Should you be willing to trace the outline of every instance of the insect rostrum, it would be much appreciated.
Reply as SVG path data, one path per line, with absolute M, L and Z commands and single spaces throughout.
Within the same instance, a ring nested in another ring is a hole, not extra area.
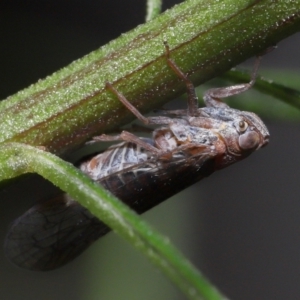
M 137 212 L 142 213 L 180 191 L 214 172 L 246 157 L 253 152 L 269 143 L 269 133 L 263 122 L 256 114 L 237 110 L 229 107 L 220 99 L 247 91 L 254 83 L 259 62 L 256 63 L 250 83 L 227 87 L 208 90 L 203 97 L 206 107 L 198 108 L 198 102 L 192 82 L 187 77 L 170 58 L 168 45 L 166 45 L 166 62 L 186 84 L 188 96 L 188 106 L 187 110 L 168 111 L 165 115 L 147 118 L 141 115 L 139 111 L 128 102 L 125 96 L 121 94 L 109 82 L 105 86 L 140 120 L 146 124 L 154 124 L 158 127 L 153 131 L 152 138 L 140 138 L 124 130 L 120 135 L 112 136 L 103 135 L 94 139 L 104 141 L 111 141 L 122 140 L 123 142 L 110 147 L 105 151 L 80 164 L 79 168 L 94 180 L 101 184 Z M 71 199 L 64 193 L 55 198 L 37 204 L 14 222 L 8 233 L 5 244 L 5 250 L 9 259 L 18 266 L 29 269 L 43 271 L 55 269 L 67 263 L 75 258 L 93 242 L 111 230 L 87 210 Z

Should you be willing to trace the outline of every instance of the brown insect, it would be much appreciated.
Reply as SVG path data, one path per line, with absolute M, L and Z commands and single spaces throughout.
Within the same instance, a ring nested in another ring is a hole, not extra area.
M 153 131 L 152 138 L 140 138 L 127 131 L 123 131 L 120 135 L 114 136 L 103 135 L 94 139 L 102 141 L 113 141 L 122 140 L 123 142 L 110 147 L 105 151 L 80 164 L 79 168 L 94 180 L 102 185 L 127 204 L 138 213 L 142 213 L 180 191 L 214 172 L 240 160 L 246 157 L 256 150 L 268 144 L 269 140 L 269 133 L 266 127 L 259 117 L 253 113 L 232 109 L 220 99 L 241 93 L 249 89 L 254 83 L 259 63 L 259 58 L 256 63 L 249 83 L 208 90 L 203 97 L 206 107 L 198 108 L 198 102 L 193 84 L 170 57 L 169 47 L 166 43 L 166 59 L 169 66 L 186 85 L 188 97 L 188 105 L 187 110 L 168 111 L 165 115 L 154 117 L 145 117 L 120 93 L 108 82 L 106 86 L 137 118 L 145 124 L 153 124 L 159 127 Z M 56 198 L 37 204 L 14 222 L 8 233 L 5 244 L 5 250 L 8 258 L 17 265 L 24 268 L 43 271 L 57 268 L 67 263 L 75 258 L 93 242 L 111 230 L 87 210 L 65 194 L 61 194 Z

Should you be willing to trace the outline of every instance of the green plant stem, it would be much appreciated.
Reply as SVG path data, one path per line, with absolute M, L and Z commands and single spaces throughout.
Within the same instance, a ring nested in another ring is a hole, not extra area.
M 162 1 L 160 0 L 147 0 L 147 7 L 146 22 L 150 21 L 154 19 L 161 13 L 162 5 Z
M 0 146 L 0 151 L 2 155 L 0 159 L 0 180 L 11 178 L 22 174 L 34 172 L 39 174 L 49 180 L 60 188 L 68 191 L 69 195 L 87 208 L 109 226 L 143 253 L 171 279 L 185 294 L 190 299 L 222 300 L 227 299 L 219 293 L 171 244 L 166 238 L 161 236 L 152 229 L 124 204 L 94 182 L 72 165 L 49 153 L 27 145 L 18 143 L 8 143 Z
M 114 129 L 134 118 L 105 87 L 105 81 L 110 82 L 143 112 L 157 108 L 183 92 L 185 88 L 183 84 L 166 64 L 163 41 L 167 41 L 170 47 L 172 58 L 183 71 L 188 74 L 196 85 L 218 75 L 299 30 L 300 22 L 300 0 L 289 1 L 283 0 L 188 0 L 158 16 L 153 20 L 142 25 L 59 71 L 0 103 L 0 142 L 21 142 L 36 146 L 43 146 L 51 152 L 61 154 L 76 147 L 97 134 Z

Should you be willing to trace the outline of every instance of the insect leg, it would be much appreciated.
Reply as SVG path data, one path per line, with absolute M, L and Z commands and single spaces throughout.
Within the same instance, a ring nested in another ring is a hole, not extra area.
M 126 98 L 123 94 L 121 94 L 118 90 L 114 88 L 112 84 L 108 82 L 106 82 L 106 86 L 110 91 L 114 93 L 127 109 L 133 113 L 137 118 L 139 120 L 145 124 L 147 125 L 150 124 L 163 125 L 172 123 L 172 119 L 163 116 L 151 117 L 146 117 L 141 114 Z
M 121 140 L 127 142 L 131 142 L 137 145 L 138 145 L 146 150 L 147 150 L 154 154 L 159 154 L 162 152 L 159 149 L 151 145 L 143 140 L 137 136 L 127 131 L 122 131 L 121 135 L 111 136 L 103 134 L 99 136 L 94 137 L 93 139 L 97 141 L 116 141 Z
M 205 103 L 207 107 L 228 108 L 228 105 L 224 103 L 221 99 L 224 98 L 235 95 L 239 94 L 246 91 L 251 88 L 254 84 L 257 76 L 258 69 L 260 64 L 261 56 L 258 56 L 254 64 L 253 70 L 251 74 L 251 79 L 249 83 L 240 84 L 227 87 L 215 88 L 210 89 L 206 91 L 203 98 Z
M 198 116 L 198 98 L 196 94 L 195 88 L 192 82 L 188 77 L 187 75 L 183 73 L 173 60 L 170 57 L 170 53 L 169 46 L 166 41 L 164 41 L 165 49 L 165 53 L 167 60 L 167 62 L 170 67 L 180 79 L 184 81 L 185 84 L 187 89 L 188 103 L 188 115 L 191 116 Z

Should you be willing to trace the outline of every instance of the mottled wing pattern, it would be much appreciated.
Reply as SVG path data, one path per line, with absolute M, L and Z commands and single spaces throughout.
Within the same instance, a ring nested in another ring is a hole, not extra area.
M 15 264 L 23 268 L 39 271 L 48 271 L 59 267 L 71 261 L 85 250 L 92 243 L 100 237 L 106 234 L 110 229 L 80 205 L 65 194 L 61 194 L 57 197 L 37 204 L 16 220 L 12 225 L 6 237 L 5 249 L 7 257 Z M 187 158 L 183 153 L 174 155 L 172 159 L 160 163 L 155 159 L 147 160 L 147 155 L 138 147 L 131 145 L 138 157 L 134 157 L 133 152 L 131 158 L 126 160 L 131 166 L 97 180 L 100 183 L 137 212 L 142 213 L 156 205 L 188 186 L 213 172 L 215 153 L 203 153 Z M 113 147 L 111 153 L 104 152 L 105 167 L 113 156 L 122 165 L 124 154 L 131 148 L 125 145 L 119 149 Z M 96 167 L 96 171 L 102 167 L 97 165 L 98 161 L 91 161 L 92 165 Z M 94 176 L 88 175 L 95 179 L 101 177 L 101 175 Z M 142 163 L 137 163 L 140 155 Z M 96 156 L 101 161 L 101 156 Z
M 101 236 L 108 232 L 109 228 L 92 215 L 83 207 L 72 200 L 68 199 L 68 195 L 62 194 L 55 198 L 36 205 L 29 210 L 23 215 L 13 222 L 7 236 L 5 246 L 6 255 L 13 263 L 23 268 L 40 271 L 45 271 L 54 269 L 67 263 L 72 260 L 80 254 L 93 242 Z

